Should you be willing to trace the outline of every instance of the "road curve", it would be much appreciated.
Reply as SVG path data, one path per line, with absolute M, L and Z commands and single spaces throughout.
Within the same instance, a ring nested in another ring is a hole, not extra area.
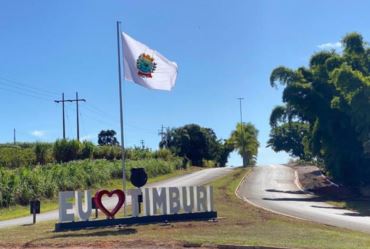
M 213 168 L 205 169 L 181 176 L 176 177 L 165 180 L 159 182 L 146 185 L 146 187 L 153 187 L 176 186 L 187 186 L 191 185 L 196 186 L 205 184 L 218 178 L 226 175 L 234 169 L 226 167 L 227 168 Z M 24 217 L 4 221 L 0 221 L 0 229 L 9 227 L 13 226 L 22 225 L 32 224 L 32 215 Z M 37 222 L 48 221 L 53 220 L 57 220 L 59 215 L 57 210 L 48 212 L 37 215 Z M 109 198 L 109 201 L 102 201 L 109 207 L 114 206 L 117 202 L 116 198 Z M 131 200 L 128 198 L 126 203 L 130 204 Z
M 276 213 L 324 224 L 370 233 L 370 217 L 345 209 L 332 206 L 320 200 L 318 197 L 300 190 L 294 182 L 295 178 L 294 169 L 287 166 L 279 165 L 272 165 L 270 166 L 262 166 L 253 168 L 252 173 L 245 178 L 238 190 L 238 195 L 243 199 L 254 205 Z

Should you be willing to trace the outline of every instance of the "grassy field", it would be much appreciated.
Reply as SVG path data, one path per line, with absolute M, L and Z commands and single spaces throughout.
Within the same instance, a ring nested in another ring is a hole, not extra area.
M 8 208 L 4 208 L 0 209 L 0 221 L 21 217 L 29 215 L 29 206 L 14 205 Z M 148 179 L 148 183 L 156 182 L 170 178 L 193 172 L 202 169 L 198 167 L 191 167 L 186 170 L 177 170 L 173 172 L 168 174 L 162 175 Z M 55 199 L 51 200 L 45 199 L 41 201 L 41 213 L 53 210 L 58 209 L 58 201 L 56 197 Z M 107 185 L 100 187 L 106 189 L 115 189 L 119 188 L 122 189 L 122 179 L 111 179 Z M 133 188 L 132 184 L 128 180 L 127 184 L 127 188 Z
M 0 230 L 0 247 L 53 247 L 76 247 L 80 246 L 93 247 L 123 246 L 139 248 L 152 248 L 156 245 L 160 248 L 164 248 L 191 243 L 200 244 L 223 244 L 246 245 L 273 246 L 291 248 L 317 249 L 321 248 L 350 249 L 370 248 L 370 236 L 363 233 L 307 222 L 273 214 L 247 204 L 235 197 L 234 191 L 242 178 L 246 173 L 244 169 L 238 169 L 231 174 L 214 182 L 215 190 L 215 205 L 219 215 L 219 222 L 189 222 L 173 223 L 169 225 L 146 225 L 117 228 L 95 229 L 71 232 L 57 233 L 53 232 L 54 222 L 41 223 L 34 226 L 17 227 L 8 229 Z

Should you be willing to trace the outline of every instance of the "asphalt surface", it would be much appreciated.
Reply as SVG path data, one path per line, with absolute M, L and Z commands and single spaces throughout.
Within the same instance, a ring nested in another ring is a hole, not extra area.
M 263 166 L 255 167 L 250 175 L 247 176 L 241 184 L 238 190 L 238 194 L 241 198 L 258 207 L 277 213 L 293 217 L 333 226 L 370 233 L 370 217 L 348 210 L 332 206 L 322 201 L 316 196 L 299 189 L 295 182 L 295 176 L 294 169 L 287 166 L 279 165 L 272 165 L 270 166 Z
M 151 184 L 146 185 L 145 187 L 154 187 L 177 186 L 192 186 L 203 185 L 211 181 L 228 174 L 234 169 L 230 168 L 211 168 L 202 170 L 189 174 L 172 178 L 166 180 Z M 0 229 L 15 226 L 25 225 L 32 224 L 33 219 L 32 215 L 28 216 L 4 221 L 0 221 Z M 58 220 L 59 215 L 58 210 L 51 211 L 37 215 L 37 222 L 47 221 L 54 220 Z M 103 198 L 103 203 L 109 208 L 113 207 L 117 204 L 117 199 L 113 197 L 114 198 Z M 129 195 L 125 203 L 130 204 L 131 202 L 130 197 Z

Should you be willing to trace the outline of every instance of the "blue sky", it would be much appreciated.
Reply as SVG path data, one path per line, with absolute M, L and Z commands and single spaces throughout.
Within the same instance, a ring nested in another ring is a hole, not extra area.
M 311 54 L 324 48 L 340 48 L 337 43 L 346 33 L 354 31 L 361 32 L 366 40 L 370 40 L 368 8 L 370 4 L 365 1 L 304 1 L 290 0 L 272 1 L 198 1 L 144 1 L 112 0 L 108 1 L 78 0 L 54 1 L 38 0 L 8 1 L 0 0 L 0 143 L 12 142 L 13 128 L 17 128 L 17 140 L 22 141 L 53 141 L 62 136 L 61 105 L 53 102 L 64 92 L 67 98 L 73 98 L 76 91 L 88 101 L 80 105 L 81 137 L 97 142 L 97 133 L 103 129 L 114 129 L 119 132 L 119 117 L 115 22 L 121 19 L 123 31 L 179 64 L 179 73 L 176 85 L 172 92 L 152 91 L 129 82 L 124 83 L 125 125 L 125 141 L 128 146 L 139 145 L 142 139 L 148 147 L 157 148 L 159 140 L 158 131 L 162 124 L 166 127 L 175 127 L 190 123 L 195 123 L 214 129 L 219 138 L 227 138 L 239 120 L 239 108 L 238 97 L 243 97 L 243 121 L 253 122 L 259 130 L 260 149 L 258 159 L 259 164 L 281 163 L 288 160 L 286 153 L 275 153 L 265 147 L 269 132 L 268 118 L 272 108 L 281 102 L 281 91 L 270 87 L 269 75 L 276 66 L 283 65 L 294 68 L 308 63 Z M 76 138 L 76 124 L 75 104 L 66 104 L 67 137 Z M 231 165 L 241 164 L 241 159 L 234 153 L 229 160 Z

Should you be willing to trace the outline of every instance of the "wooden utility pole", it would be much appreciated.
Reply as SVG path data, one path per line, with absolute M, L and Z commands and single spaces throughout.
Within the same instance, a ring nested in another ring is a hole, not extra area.
M 81 101 L 86 102 L 86 100 L 84 99 L 79 99 L 78 96 L 78 92 L 76 92 L 76 99 L 72 101 L 75 101 L 76 103 L 76 110 L 77 118 L 76 116 L 77 124 L 77 140 L 80 141 L 79 123 L 79 102 Z
M 161 128 L 158 133 L 158 135 L 162 136 L 161 137 L 161 141 L 163 141 L 165 136 L 164 128 L 165 129 L 169 129 L 169 127 L 164 127 L 162 123 Z M 167 141 L 165 141 L 165 146 L 167 149 Z
M 62 103 L 62 118 L 63 134 L 63 139 L 65 139 L 66 138 L 65 133 L 65 109 L 64 104 L 67 100 L 64 99 L 64 93 L 62 93 L 62 99 L 60 100 L 54 100 L 55 103 Z

